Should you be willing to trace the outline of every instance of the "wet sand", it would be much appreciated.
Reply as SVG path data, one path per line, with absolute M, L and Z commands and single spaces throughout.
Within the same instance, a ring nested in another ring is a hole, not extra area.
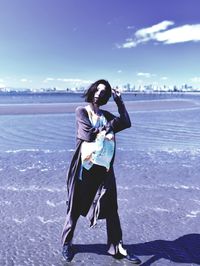
M 162 266 L 183 265 L 191 266 L 200 264 L 200 232 L 199 228 L 200 202 L 200 191 L 199 180 L 200 166 L 199 162 L 200 156 L 197 151 L 170 152 L 160 151 L 151 152 L 134 150 L 134 146 L 129 150 L 117 149 L 116 155 L 115 168 L 117 183 L 119 211 L 123 233 L 123 239 L 126 247 L 132 252 L 139 256 L 144 265 Z M 76 228 L 74 239 L 76 254 L 72 263 L 68 264 L 62 259 L 60 238 L 66 211 L 66 194 L 65 177 L 73 150 L 66 152 L 48 151 L 42 151 L 38 150 L 32 151 L 0 152 L 0 213 L 1 217 L 0 224 L 1 233 L 0 242 L 0 266 L 61 266 L 72 265 L 77 266 L 82 265 L 86 266 L 95 265 L 107 266 L 116 265 L 133 265 L 126 261 L 117 261 L 106 254 L 106 230 L 105 221 L 99 221 L 96 227 L 92 229 L 89 228 L 89 223 L 86 219 L 81 217 Z M 62 113 L 75 111 L 76 104 L 58 105 L 41 104 L 37 105 L 7 106 L 0 110 L 0 114 L 23 114 L 28 112 L 36 114 L 45 113 Z M 169 110 L 199 107 L 194 101 L 163 100 L 165 101 L 126 102 L 129 111 L 160 110 Z M 111 103 L 110 109 L 116 110 L 116 106 Z
M 167 266 L 184 264 L 188 266 L 200 263 L 199 205 L 199 198 L 200 188 L 198 183 L 200 168 L 198 162 L 199 158 L 193 159 L 190 171 L 196 166 L 197 170 L 188 181 L 188 169 L 182 170 L 182 163 L 189 164 L 190 158 L 180 156 L 178 165 L 171 160 L 165 153 L 161 154 L 128 153 L 124 151 L 117 151 L 117 156 L 115 164 L 115 169 L 117 180 L 119 211 L 123 233 L 123 238 L 127 248 L 141 258 L 144 265 L 152 265 Z M 66 192 L 64 176 L 69 163 L 69 157 L 63 158 L 56 153 L 27 153 L 1 154 L 1 158 L 6 160 L 10 166 L 1 171 L 0 202 L 1 226 L 0 251 L 0 265 L 15 266 L 62 266 L 69 265 L 62 259 L 60 238 L 66 210 Z M 106 254 L 106 230 L 105 221 L 99 221 L 95 228 L 90 229 L 88 220 L 81 217 L 76 228 L 74 239 L 76 254 L 71 265 L 77 266 L 82 265 L 86 266 L 97 265 L 105 266 L 118 265 L 132 265 L 125 261 L 117 261 Z M 18 169 L 15 168 L 15 160 L 18 160 Z M 170 166 L 166 172 L 166 161 Z M 30 168 L 30 161 L 36 165 Z M 182 184 L 180 178 L 186 181 Z
M 63 113 L 74 112 L 77 106 L 83 105 L 85 104 L 75 103 L 41 103 L 37 104 L 0 104 L 0 115 L 9 115 L 16 114 L 14 115 L 27 114 L 54 114 Z M 126 106 L 129 111 L 138 111 L 159 110 L 169 110 L 173 109 L 192 108 L 199 106 L 199 103 L 192 100 L 156 100 L 152 101 L 127 101 Z M 107 104 L 105 109 L 112 111 L 116 111 L 116 105 L 113 101 Z

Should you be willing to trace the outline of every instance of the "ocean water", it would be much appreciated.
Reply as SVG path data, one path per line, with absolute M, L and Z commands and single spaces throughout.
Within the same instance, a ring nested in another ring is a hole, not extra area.
M 156 169 L 156 180 L 166 175 L 168 176 L 166 182 L 173 182 L 177 176 L 185 176 L 187 172 L 187 179 L 180 178 L 178 181 L 180 185 L 185 183 L 193 186 L 194 178 L 200 174 L 199 168 L 200 154 L 200 125 L 199 107 L 192 108 L 152 111 L 144 111 L 130 112 L 130 116 L 132 123 L 132 127 L 117 134 L 116 170 L 120 173 L 122 173 L 123 166 L 133 173 L 135 179 L 135 170 L 140 169 L 142 174 L 144 168 L 146 174 L 151 176 L 153 171 L 153 165 Z M 47 179 L 43 179 L 42 182 L 47 183 L 54 174 L 58 173 L 58 177 L 52 183 L 53 186 L 63 186 L 69 163 L 75 147 L 75 117 L 73 113 L 66 114 L 24 115 L 2 115 L 0 118 L 1 131 L 0 132 L 0 170 L 1 184 L 11 185 L 13 181 L 15 185 L 31 183 L 35 186 L 36 178 L 34 175 L 35 171 L 39 174 L 49 176 Z M 74 101 L 78 100 L 75 95 Z M 14 182 L 15 178 L 18 182 Z
M 200 201 L 200 114 L 200 106 L 192 108 L 165 110 L 154 110 L 130 112 L 132 127 L 117 134 L 117 147 L 115 164 L 118 192 L 119 208 L 122 215 L 122 223 L 124 230 L 124 237 L 128 243 L 138 243 L 150 241 L 157 239 L 172 240 L 184 235 L 192 233 L 199 233 Z M 73 113 L 62 114 L 10 115 L 0 116 L 0 210 L 1 218 L 0 225 L 2 236 L 0 243 L 0 265 L 63 265 L 60 261 L 59 238 L 65 215 L 66 185 L 66 174 L 75 146 L 75 117 Z M 85 232 L 79 233 L 74 240 L 83 243 L 88 243 L 88 241 L 102 241 L 98 233 L 93 236 L 94 240 L 90 239 L 85 225 L 83 225 Z M 130 235 L 130 229 L 127 221 L 135 227 L 134 232 Z M 154 265 L 174 265 L 165 261 L 165 264 L 159 262 Z M 100 232 L 105 242 L 105 235 L 100 227 Z M 8 253 L 11 243 L 15 247 Z M 193 96 L 194 101 L 199 101 L 198 97 Z
M 0 104 L 7 104 L 30 103 L 61 103 L 76 102 L 80 102 L 84 101 L 82 97 L 83 93 L 47 93 L 25 93 L 21 92 L 19 93 L 0 93 Z M 200 93 L 186 93 L 182 92 L 176 93 L 177 92 L 172 92 L 170 93 L 123 93 L 123 99 L 126 101 L 150 100 L 167 99 L 195 99 L 200 100 Z

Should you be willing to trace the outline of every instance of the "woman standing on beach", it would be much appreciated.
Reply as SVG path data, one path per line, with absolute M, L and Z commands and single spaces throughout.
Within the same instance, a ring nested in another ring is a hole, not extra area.
M 117 259 L 125 258 L 139 265 L 140 261 L 136 256 L 129 255 L 122 245 L 122 232 L 118 212 L 116 184 L 113 168 L 113 164 L 115 155 L 115 133 L 116 133 L 131 126 L 130 119 L 119 92 L 112 90 L 108 81 L 104 80 L 98 80 L 92 84 L 84 94 L 85 101 L 89 103 L 86 107 L 78 107 L 76 110 L 77 134 L 77 142 L 76 149 L 69 168 L 67 180 L 68 200 L 67 214 L 62 236 L 62 240 L 63 248 L 62 253 L 66 261 L 72 261 L 74 254 L 72 240 L 77 221 L 80 215 L 87 216 L 91 223 L 91 227 L 95 225 L 98 219 L 106 219 L 108 244 L 108 253 Z M 112 94 L 118 108 L 119 118 L 107 111 L 100 109 L 100 106 L 105 105 L 108 101 Z

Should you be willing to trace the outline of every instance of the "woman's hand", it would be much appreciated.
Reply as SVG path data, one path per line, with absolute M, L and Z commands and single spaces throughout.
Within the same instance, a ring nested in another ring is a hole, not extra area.
M 116 103 L 122 100 L 121 97 L 121 93 L 115 89 L 112 89 L 113 98 Z

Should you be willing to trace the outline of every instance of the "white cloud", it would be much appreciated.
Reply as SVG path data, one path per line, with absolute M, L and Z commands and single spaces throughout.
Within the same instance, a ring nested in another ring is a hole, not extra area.
M 66 83 L 81 84 L 79 85 L 84 84 L 89 84 L 93 82 L 91 80 L 87 80 L 75 78 L 57 78 L 57 81 L 66 82 Z
M 6 84 L 0 81 L 0 88 L 2 88 L 6 87 Z
M 169 27 L 174 25 L 174 21 L 164 21 L 162 22 L 157 24 L 150 27 L 141 29 L 135 32 L 134 36 L 135 37 L 126 39 L 126 41 L 121 45 L 117 45 L 118 48 L 131 48 L 135 47 L 140 44 L 145 43 L 149 41 L 154 41 L 166 44 L 171 44 L 187 42 L 195 42 L 200 41 L 200 24 L 186 25 L 170 28 L 172 29 L 166 29 Z
M 138 71 L 137 76 L 145 77 L 146 78 L 150 78 L 155 76 L 155 74 L 153 74 L 145 72 L 139 72 Z
M 48 77 L 43 80 L 43 83 L 49 83 L 47 84 L 52 85 L 52 81 L 54 84 L 54 86 L 58 86 L 58 84 L 63 83 L 65 83 L 65 86 L 80 86 L 90 84 L 93 82 L 91 80 L 87 80 L 76 78 L 58 78 Z
M 127 26 L 127 29 L 134 29 L 136 27 L 134 26 Z
M 122 73 L 122 70 L 118 70 L 117 73 Z
M 44 83 L 48 83 L 50 81 L 54 81 L 55 79 L 51 77 L 48 77 L 44 80 L 43 81 Z
M 161 76 L 161 80 L 168 80 L 168 77 L 164 77 L 166 76 L 162 77 Z
M 81 79 L 65 78 L 59 78 L 56 80 L 64 82 L 73 82 L 71 83 L 77 82 L 81 82 Z
M 137 43 L 136 42 L 131 40 L 132 41 L 128 40 L 127 41 L 127 42 L 121 45 L 117 45 L 117 48 L 132 48 L 137 46 Z
M 170 44 L 186 42 L 193 41 L 193 42 L 200 41 L 200 24 L 195 24 L 197 25 L 186 25 L 179 27 L 174 28 L 166 31 L 155 34 L 154 39 L 160 42 L 164 42 L 166 44 Z
M 174 22 L 172 21 L 164 21 L 162 22 L 157 24 L 150 27 L 138 30 L 135 34 L 136 37 L 141 38 L 151 38 L 151 36 L 152 36 L 156 33 L 167 29 L 169 26 L 174 25 Z
M 200 77 L 194 77 L 190 79 L 192 80 L 191 81 L 194 83 L 199 83 L 200 85 Z
M 8 87 L 8 78 L 6 77 L 4 78 L 0 78 L 0 88 L 3 88 Z
M 22 78 L 21 80 L 20 78 L 20 82 L 25 83 L 31 83 L 33 81 L 26 78 Z

